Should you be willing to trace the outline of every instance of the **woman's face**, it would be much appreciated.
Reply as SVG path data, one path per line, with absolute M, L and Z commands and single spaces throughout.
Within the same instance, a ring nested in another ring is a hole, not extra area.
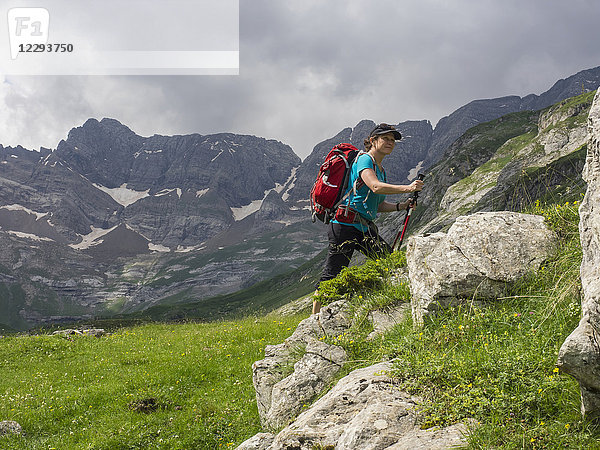
M 387 154 L 391 153 L 395 146 L 396 141 L 395 140 L 394 134 L 392 132 L 381 135 L 378 135 L 376 138 L 372 140 L 373 145 L 375 150 L 383 153 L 387 155 Z

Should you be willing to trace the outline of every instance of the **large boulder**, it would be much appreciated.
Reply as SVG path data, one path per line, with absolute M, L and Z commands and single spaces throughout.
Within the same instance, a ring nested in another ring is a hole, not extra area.
M 320 340 L 325 337 L 336 337 L 343 334 L 351 324 L 343 312 L 343 302 L 335 302 L 324 307 L 318 315 L 313 315 L 301 322 L 291 336 L 279 345 L 270 345 L 265 348 L 265 359 L 253 363 L 253 382 L 255 387 L 258 410 L 262 425 L 266 429 L 277 429 L 287 424 L 331 382 L 346 360 L 346 353 L 341 347 L 327 344 Z
M 334 448 L 340 450 L 380 449 L 445 449 L 464 444 L 463 437 L 466 431 L 466 425 L 460 424 L 443 429 L 420 430 L 417 411 L 418 399 L 400 391 L 388 374 L 392 367 L 389 361 L 354 371 L 339 381 L 335 387 L 304 412 L 290 425 L 275 436 L 263 434 L 253 437 L 237 448 L 246 450 L 255 449 L 281 450 L 286 449 L 309 450 L 316 448 Z
M 538 269 L 540 265 L 553 251 L 557 237 L 545 226 L 543 217 L 512 212 L 480 212 L 472 215 L 459 217 L 446 233 L 439 232 L 430 235 L 410 237 L 407 248 L 407 262 L 411 287 L 413 318 L 416 324 L 422 324 L 424 317 L 440 309 L 471 299 L 495 299 L 503 295 L 510 286 L 530 272 Z
M 583 178 L 588 184 L 587 192 L 580 207 L 580 223 L 579 228 L 583 254 L 581 269 L 581 279 L 583 292 L 582 305 L 582 317 L 578 326 L 562 345 L 558 358 L 558 366 L 565 372 L 574 376 L 580 384 L 582 404 L 581 409 L 584 416 L 591 419 L 600 419 L 600 346 L 598 339 L 600 332 L 600 90 L 596 95 L 589 114 L 588 125 L 589 137 L 586 164 L 583 171 Z

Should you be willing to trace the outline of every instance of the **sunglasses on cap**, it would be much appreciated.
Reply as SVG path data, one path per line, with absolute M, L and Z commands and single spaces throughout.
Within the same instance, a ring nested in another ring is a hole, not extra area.
M 400 140 L 402 137 L 401 133 L 392 125 L 387 124 L 385 123 L 381 123 L 374 128 L 369 135 L 369 137 L 373 137 L 379 135 L 390 133 L 390 132 L 393 133 L 395 140 Z

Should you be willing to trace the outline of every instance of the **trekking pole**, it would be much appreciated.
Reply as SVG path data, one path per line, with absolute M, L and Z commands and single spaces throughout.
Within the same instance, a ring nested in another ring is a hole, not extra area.
M 395 250 L 398 239 L 400 239 L 398 246 L 399 249 L 402 244 L 410 217 L 414 208 L 415 207 L 410 205 L 416 205 L 417 200 L 419 191 L 415 191 L 411 201 L 407 207 L 404 222 L 403 228 L 397 234 L 391 249 Z M 419 174 L 418 177 L 419 181 L 424 179 L 424 174 Z

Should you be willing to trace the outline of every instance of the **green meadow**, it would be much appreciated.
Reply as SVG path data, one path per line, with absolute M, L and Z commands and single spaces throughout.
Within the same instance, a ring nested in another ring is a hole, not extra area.
M 16 336 L 0 338 L 0 420 L 13 420 L 22 425 L 25 435 L 20 437 L 0 436 L 0 448 L 31 449 L 135 449 L 140 448 L 187 449 L 230 448 L 259 431 L 260 427 L 252 382 L 252 362 L 263 358 L 265 345 L 279 343 L 289 335 L 302 317 L 285 317 L 277 320 L 270 318 L 250 318 L 227 322 L 172 324 L 151 324 L 121 329 L 102 337 Z

